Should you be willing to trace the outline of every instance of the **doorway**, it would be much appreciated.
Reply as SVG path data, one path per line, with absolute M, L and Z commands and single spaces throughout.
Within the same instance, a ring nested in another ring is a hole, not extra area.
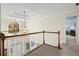
M 65 20 L 66 22 L 66 43 L 71 45 L 72 44 L 76 43 L 77 42 L 76 37 L 76 20 L 77 16 L 70 16 L 65 18 L 67 19 Z

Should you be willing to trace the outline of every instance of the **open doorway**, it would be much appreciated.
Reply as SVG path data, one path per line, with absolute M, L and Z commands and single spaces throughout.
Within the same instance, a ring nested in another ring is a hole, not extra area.
M 78 17 L 74 16 L 73 16 L 66 17 L 66 21 L 65 19 L 66 23 L 66 43 L 68 44 L 72 44 L 77 42 L 76 37 L 76 18 Z

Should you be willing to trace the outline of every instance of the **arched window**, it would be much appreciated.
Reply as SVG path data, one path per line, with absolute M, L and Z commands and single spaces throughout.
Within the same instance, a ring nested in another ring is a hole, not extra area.
M 15 33 L 19 32 L 19 24 L 16 22 L 11 22 L 10 24 L 9 22 L 8 31 L 10 33 Z

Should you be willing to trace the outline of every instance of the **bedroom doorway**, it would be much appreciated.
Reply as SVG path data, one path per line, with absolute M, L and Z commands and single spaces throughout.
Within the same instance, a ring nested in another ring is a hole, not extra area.
M 76 20 L 77 16 L 70 16 L 65 18 L 67 19 L 65 20 L 66 22 L 66 43 L 71 45 L 72 43 L 76 43 L 77 42 L 76 37 Z

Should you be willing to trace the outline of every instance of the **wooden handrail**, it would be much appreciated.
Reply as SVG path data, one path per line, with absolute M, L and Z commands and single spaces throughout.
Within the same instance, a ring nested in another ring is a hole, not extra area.
M 43 40 L 43 44 L 45 44 L 45 34 L 44 33 L 51 33 L 58 34 L 58 47 L 60 50 L 60 31 L 56 32 L 43 31 L 39 32 L 37 32 L 24 34 L 20 34 L 16 35 L 6 36 L 2 33 L 0 33 L 1 46 L 0 49 L 1 47 L 1 55 L 4 56 L 4 40 L 7 38 L 15 37 L 19 36 L 23 36 L 36 34 L 43 33 Z
M 43 31 L 39 32 L 35 32 L 33 33 L 21 34 L 15 35 L 5 36 L 5 38 L 15 37 L 20 36 L 30 35 L 34 34 L 43 33 Z M 58 32 L 54 32 L 44 31 L 44 33 L 53 33 L 58 34 Z
M 20 36 L 30 35 L 34 34 L 43 33 L 41 32 L 33 32 L 35 33 L 31 33 L 23 34 L 13 35 L 9 36 L 5 36 L 5 38 L 15 37 Z
M 53 32 L 45 31 L 45 33 L 51 33 L 58 34 L 58 32 Z

